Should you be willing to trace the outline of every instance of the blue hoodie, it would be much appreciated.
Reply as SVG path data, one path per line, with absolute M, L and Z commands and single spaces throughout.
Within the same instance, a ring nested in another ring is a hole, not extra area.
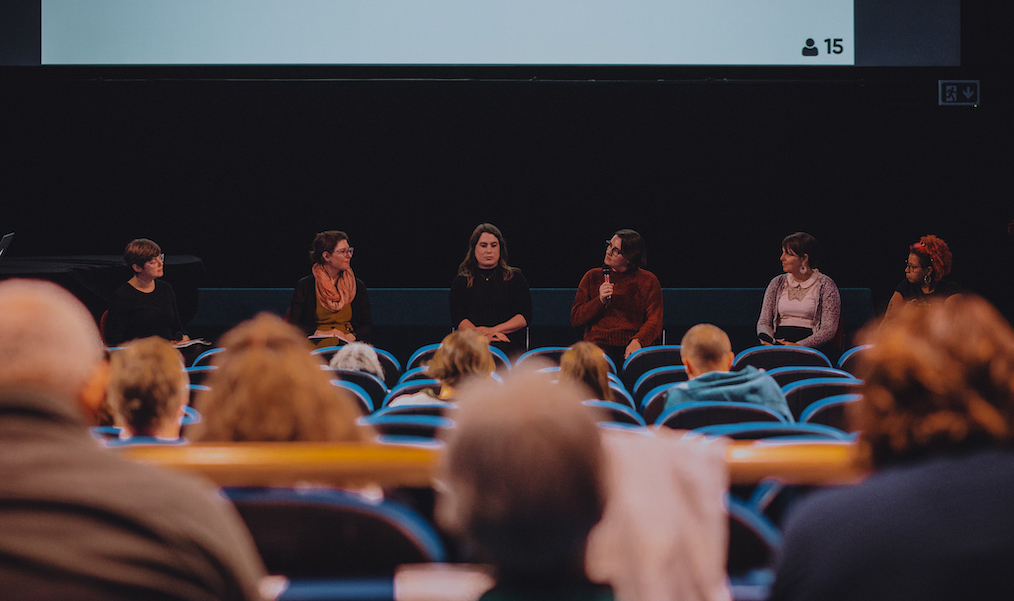
M 665 406 L 666 410 L 677 404 L 696 401 L 723 401 L 755 403 L 769 408 L 784 415 L 791 423 L 794 419 L 779 385 L 764 371 L 752 366 L 748 366 L 741 370 L 732 372 L 713 371 L 679 384 L 668 390 Z

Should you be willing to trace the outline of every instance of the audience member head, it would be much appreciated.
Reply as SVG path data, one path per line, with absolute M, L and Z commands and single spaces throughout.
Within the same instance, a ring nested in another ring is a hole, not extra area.
M 156 436 L 166 438 L 178 438 L 180 433 L 180 420 L 183 406 L 187 403 L 189 395 L 187 385 L 189 381 L 184 370 L 182 355 L 167 341 L 157 336 L 133 341 L 111 356 L 111 376 L 108 392 L 108 401 L 121 418 L 126 429 L 132 436 Z
M 874 467 L 936 453 L 982 445 L 1009 445 L 1014 437 L 1014 333 L 1006 321 L 990 304 L 978 297 L 956 297 L 953 302 L 923 306 L 905 305 L 897 316 L 879 329 L 867 327 L 860 336 L 873 347 L 861 354 L 858 374 L 864 381 L 863 397 L 851 417 L 861 432 L 859 440 L 864 458 Z
M 603 453 L 595 410 L 581 404 L 581 394 L 566 381 L 553 385 L 547 374 L 512 373 L 502 386 L 469 387 L 462 395 L 455 428 L 450 430 L 442 467 L 447 489 L 438 501 L 437 518 L 448 530 L 465 534 L 496 568 L 498 583 L 512 582 L 529 586 L 550 582 L 556 585 L 569 579 L 584 579 L 584 555 L 588 533 L 601 518 L 605 502 Z
M 488 223 L 482 223 L 475 227 L 470 237 L 465 257 L 458 269 L 458 274 L 468 279 L 468 285 L 472 284 L 473 279 L 480 268 L 485 269 L 495 268 L 501 272 L 505 280 L 509 280 L 513 275 L 513 270 L 509 265 L 508 253 L 502 233 L 495 225 Z
M 332 357 L 329 364 L 332 369 L 344 369 L 361 371 L 373 374 L 384 381 L 385 376 L 384 371 L 377 354 L 373 347 L 368 344 L 360 342 L 351 342 L 341 347 Z
M 918 272 L 907 268 L 906 273 L 918 276 L 913 283 L 924 284 L 935 284 L 950 273 L 952 264 L 952 255 L 946 242 L 934 235 L 921 236 L 920 241 L 910 246 L 909 264 L 918 264 L 920 268 Z
M 162 251 L 159 245 L 150 239 L 142 238 L 138 238 L 128 243 L 124 252 L 124 260 L 126 265 L 135 269 L 135 271 L 143 269 L 146 263 L 162 255 Z
M 781 244 L 783 252 L 791 253 L 801 259 L 806 258 L 806 263 L 810 269 L 818 269 L 821 255 L 818 242 L 814 237 L 804 232 L 797 232 L 787 236 L 783 239 Z
M 202 417 L 201 430 L 196 438 L 205 441 L 263 441 L 347 442 L 368 440 L 373 433 L 357 424 L 360 411 L 354 400 L 341 389 L 331 384 L 327 372 L 321 369 L 322 362 L 309 352 L 313 349 L 302 333 L 275 315 L 264 313 L 239 325 L 225 335 L 220 342 L 224 350 L 216 355 L 212 363 L 218 367 L 205 380 L 210 389 L 198 397 Z
M 428 364 L 428 372 L 430 376 L 440 381 L 443 385 L 455 388 L 472 378 L 486 379 L 495 369 L 495 363 L 486 338 L 476 331 L 460 329 L 446 336 Z
M 730 371 L 734 357 L 729 337 L 723 330 L 711 324 L 697 324 L 688 330 L 681 341 L 681 359 L 686 368 L 687 376 L 692 379 L 709 372 L 718 371 Z
M 311 262 L 317 264 L 324 264 L 326 261 L 323 255 L 325 252 L 332 253 L 340 240 L 349 240 L 348 236 L 345 232 L 337 230 L 330 230 L 317 233 L 313 241 L 309 256 Z
M 633 271 L 639 268 L 643 268 L 647 267 L 647 253 L 643 239 L 639 233 L 631 229 L 620 229 L 613 235 L 620 240 L 620 253 L 630 266 L 627 268 Z
M 104 360 L 104 350 L 95 320 L 78 300 L 63 288 L 49 282 L 13 279 L 0 282 L 0 389 L 24 388 L 60 396 L 77 402 L 89 420 L 94 422 L 96 411 L 103 402 L 109 375 L 108 363 Z
M 582 341 L 573 345 L 561 355 L 559 377 L 560 381 L 568 381 L 587 388 L 593 399 L 613 401 L 613 392 L 609 385 L 609 366 L 604 352 L 596 345 L 589 342 Z

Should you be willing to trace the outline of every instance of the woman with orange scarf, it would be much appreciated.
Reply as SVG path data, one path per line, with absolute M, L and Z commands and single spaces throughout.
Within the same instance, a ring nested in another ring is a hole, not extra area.
M 347 234 L 336 229 L 317 233 L 314 239 L 310 253 L 310 259 L 313 264 L 312 275 L 302 278 L 296 285 L 286 320 L 302 329 L 308 336 L 326 336 L 320 343 L 326 345 L 336 344 L 335 337 L 345 342 L 366 339 L 373 324 L 367 290 L 362 281 L 356 278 L 351 268 L 351 259 L 354 249 L 350 246 Z

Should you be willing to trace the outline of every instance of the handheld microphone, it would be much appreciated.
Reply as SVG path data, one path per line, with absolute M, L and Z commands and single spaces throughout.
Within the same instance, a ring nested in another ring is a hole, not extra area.
M 611 268 L 608 266 L 603 266 L 602 270 L 604 282 L 609 284 L 611 280 Z M 611 295 L 609 295 L 606 300 L 607 307 L 611 302 Z

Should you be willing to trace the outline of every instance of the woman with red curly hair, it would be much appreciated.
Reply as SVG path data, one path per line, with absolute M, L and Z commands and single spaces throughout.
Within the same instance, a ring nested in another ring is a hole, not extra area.
M 952 262 L 952 255 L 945 241 L 934 235 L 926 235 L 909 247 L 910 252 L 905 269 L 906 279 L 899 284 L 891 299 L 885 315 L 885 321 L 905 303 L 925 304 L 949 299 L 961 293 L 961 287 L 956 283 L 942 279 L 950 273 Z

